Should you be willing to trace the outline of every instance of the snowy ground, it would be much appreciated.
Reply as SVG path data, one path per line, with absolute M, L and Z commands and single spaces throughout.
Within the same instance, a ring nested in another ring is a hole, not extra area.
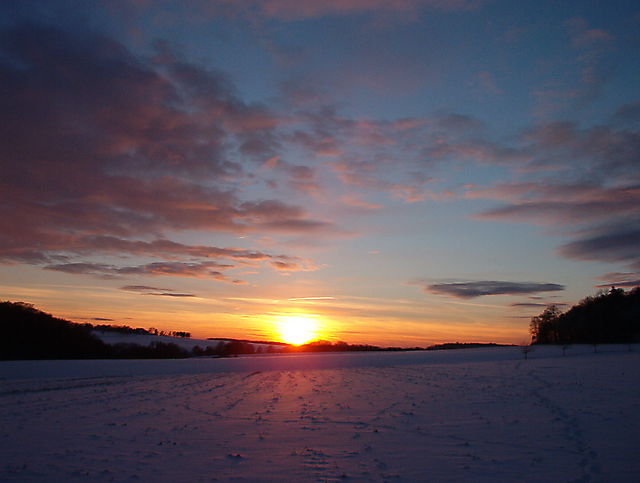
M 640 404 L 640 347 L 629 353 L 626 346 L 600 348 L 596 355 L 587 347 L 571 347 L 563 358 L 558 347 L 539 348 L 524 361 L 518 348 L 501 348 L 411 353 L 319 354 L 163 361 L 0 361 L 0 481 L 253 481 L 594 481 L 639 482 Z

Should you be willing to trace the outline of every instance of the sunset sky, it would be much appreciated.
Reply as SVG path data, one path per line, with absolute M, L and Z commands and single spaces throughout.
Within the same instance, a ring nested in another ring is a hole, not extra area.
M 636 1 L 344 0 L 8 1 L 0 6 L 0 300 L 27 301 L 46 311 L 75 321 L 190 331 L 195 337 L 277 338 L 280 323 L 313 320 L 320 338 L 381 345 L 420 346 L 447 341 L 519 343 L 528 339 L 529 320 L 551 302 L 564 308 L 610 284 L 625 288 L 640 284 L 640 3 Z

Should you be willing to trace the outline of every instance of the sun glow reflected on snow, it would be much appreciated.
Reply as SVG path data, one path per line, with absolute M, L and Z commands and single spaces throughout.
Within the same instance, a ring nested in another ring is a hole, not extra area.
M 295 345 L 301 345 L 318 338 L 320 327 L 318 321 L 314 316 L 299 314 L 279 316 L 275 322 L 278 335 L 281 341 Z

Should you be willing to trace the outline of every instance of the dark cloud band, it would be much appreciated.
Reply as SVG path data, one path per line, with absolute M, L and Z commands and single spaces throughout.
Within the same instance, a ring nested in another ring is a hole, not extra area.
M 564 290 L 564 286 L 558 284 L 552 283 L 518 282 L 500 281 L 468 281 L 466 282 L 453 282 L 430 284 L 426 284 L 422 287 L 426 292 L 466 299 L 489 295 L 519 295 L 553 291 L 559 291 Z

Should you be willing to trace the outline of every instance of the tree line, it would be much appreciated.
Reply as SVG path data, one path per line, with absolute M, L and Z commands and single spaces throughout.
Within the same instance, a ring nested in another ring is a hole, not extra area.
M 97 324 L 99 325 L 88 324 L 84 324 L 94 330 L 98 330 L 104 332 L 112 332 L 126 334 L 151 335 L 188 338 L 190 338 L 192 333 L 185 331 L 174 331 L 160 330 L 152 327 L 148 329 L 142 328 L 133 328 L 129 326 L 123 325 Z
M 0 360 L 61 359 L 149 358 L 182 358 L 190 356 L 194 353 L 172 342 L 153 341 L 149 346 L 130 343 L 107 344 L 93 333 L 93 329 L 135 334 L 168 335 L 188 337 L 185 332 L 147 330 L 122 326 L 79 324 L 53 316 L 38 309 L 27 302 L 0 302 L 0 356 Z M 212 348 L 207 348 L 206 354 L 221 356 L 243 348 L 233 344 L 228 347 L 224 343 Z
M 563 312 L 555 305 L 548 305 L 540 315 L 532 317 L 530 324 L 530 330 L 533 344 L 567 344 L 580 343 L 591 344 L 614 343 L 627 343 L 640 342 L 640 286 L 628 292 L 613 287 L 607 292 L 603 291 L 593 296 L 586 297 L 567 311 Z

